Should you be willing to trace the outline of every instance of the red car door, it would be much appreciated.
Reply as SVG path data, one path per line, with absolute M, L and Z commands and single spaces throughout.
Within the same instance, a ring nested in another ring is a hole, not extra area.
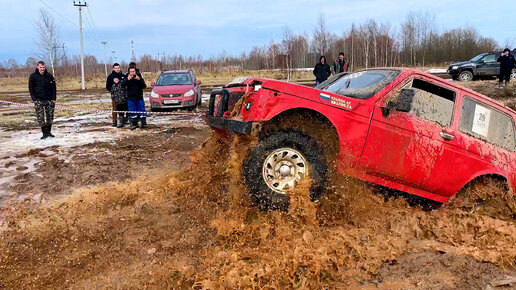
M 454 103 L 456 96 L 455 91 L 437 85 L 421 77 L 408 80 L 402 83 L 405 87 L 415 91 L 414 101 L 410 112 L 401 112 L 391 109 L 388 116 L 384 116 L 381 107 L 385 107 L 384 102 L 378 102 L 373 113 L 370 129 L 360 161 L 361 166 L 365 169 L 367 174 L 428 191 L 442 195 L 448 195 L 445 182 L 451 167 L 455 152 L 455 133 L 452 127 L 453 115 L 455 108 Z M 394 90 L 388 99 L 392 98 L 398 91 Z

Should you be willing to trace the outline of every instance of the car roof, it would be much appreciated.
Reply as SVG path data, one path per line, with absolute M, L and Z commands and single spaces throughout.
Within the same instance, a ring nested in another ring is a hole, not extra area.
M 173 73 L 188 73 L 192 71 L 190 70 L 167 70 L 169 71 L 165 71 L 161 72 L 164 74 Z
M 516 111 L 493 99 L 487 96 L 468 88 L 462 86 L 456 83 L 447 81 L 447 84 L 452 87 L 456 89 L 461 90 L 465 92 L 470 96 L 474 97 L 485 102 L 486 103 L 491 105 L 495 107 L 502 108 L 511 113 L 516 119 Z M 378 69 L 395 69 L 400 70 L 404 73 L 401 74 L 419 74 L 438 81 L 446 81 L 446 80 L 431 74 L 418 70 L 409 68 L 395 67 L 391 68 L 387 67 Z

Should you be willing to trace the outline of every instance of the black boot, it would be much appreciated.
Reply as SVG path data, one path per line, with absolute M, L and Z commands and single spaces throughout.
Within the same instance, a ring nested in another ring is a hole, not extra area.
M 46 126 L 42 126 L 41 128 L 43 136 L 42 134 L 42 137 L 39 139 L 46 139 L 48 137 L 47 128 Z
M 52 125 L 48 125 L 47 128 L 47 137 L 53 137 L 51 138 L 55 137 L 51 132 Z
M 146 117 L 141 117 L 141 127 L 142 129 L 147 127 Z
M 124 121 L 125 123 L 124 117 L 125 116 L 122 115 L 118 116 L 118 118 L 117 127 L 120 128 L 124 127 Z
M 138 119 L 136 118 L 131 118 L 130 123 L 131 123 L 130 128 L 130 130 L 134 130 L 134 129 L 138 128 Z

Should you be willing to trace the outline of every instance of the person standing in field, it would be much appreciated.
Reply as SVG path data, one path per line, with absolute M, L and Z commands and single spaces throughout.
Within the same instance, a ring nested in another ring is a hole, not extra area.
M 330 66 L 326 63 L 326 59 L 325 56 L 321 56 L 320 59 L 319 63 L 316 64 L 314 68 L 313 73 L 315 75 L 316 79 L 316 86 L 323 82 L 331 75 L 331 71 Z
M 106 81 L 106 89 L 111 92 L 112 106 L 112 126 L 120 128 L 124 126 L 124 113 L 117 113 L 113 111 L 127 111 L 128 109 L 126 91 L 122 85 L 125 80 L 125 75 L 121 71 L 120 65 L 116 62 L 113 66 L 113 71 L 108 77 Z
M 56 98 L 56 83 L 54 77 L 46 69 L 45 61 L 38 61 L 36 71 L 29 76 L 29 90 L 35 109 L 38 124 L 41 128 L 43 136 L 40 139 L 45 139 L 49 137 L 56 137 L 51 133 L 53 118 L 54 120 L 54 114 Z
M 122 85 L 127 91 L 127 95 L 128 111 L 137 111 L 142 113 L 130 113 L 130 129 L 133 130 L 138 127 L 138 121 L 142 120 L 141 121 L 141 129 L 145 128 L 147 124 L 146 122 L 145 105 L 143 97 L 143 90 L 146 86 L 144 79 L 137 72 L 136 67 L 130 67 L 127 75 L 125 80 Z
M 334 70 L 335 74 L 336 74 L 349 71 L 349 63 L 344 57 L 344 53 L 342 52 L 340 52 L 337 60 L 335 60 L 334 66 Z
M 516 67 L 516 62 L 514 56 L 510 54 L 510 50 L 507 48 L 505 48 L 500 56 L 497 60 L 500 64 L 499 86 L 500 88 L 503 87 L 503 82 L 505 79 L 505 85 L 507 85 L 508 84 L 510 80 L 510 76 L 512 72 L 512 69 Z

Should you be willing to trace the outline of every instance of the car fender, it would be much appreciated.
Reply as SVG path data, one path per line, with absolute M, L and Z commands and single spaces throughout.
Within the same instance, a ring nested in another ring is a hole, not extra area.
M 499 170 L 493 167 L 479 172 L 477 172 L 468 179 L 467 180 L 457 191 L 457 193 L 466 186 L 473 181 L 478 178 L 485 176 L 489 176 L 501 178 L 507 181 L 508 185 L 512 187 L 512 186 L 509 181 L 509 178 L 506 176 Z

